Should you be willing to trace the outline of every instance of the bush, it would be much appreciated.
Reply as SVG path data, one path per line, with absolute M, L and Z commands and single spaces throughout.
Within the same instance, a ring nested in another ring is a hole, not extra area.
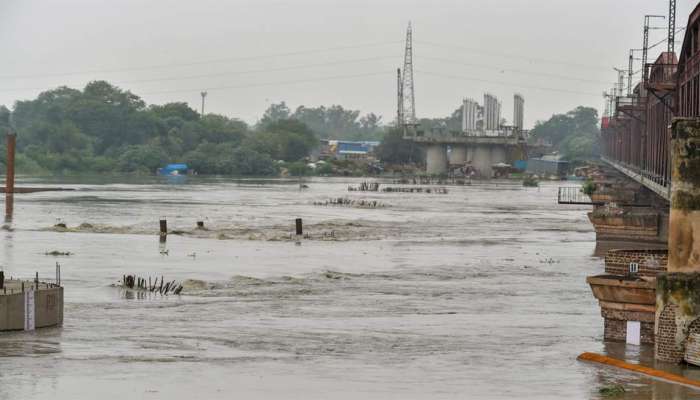
M 590 180 L 586 180 L 582 186 L 581 191 L 585 194 L 589 196 L 591 196 L 596 190 L 596 186 L 594 182 Z
M 304 161 L 296 161 L 298 162 L 288 163 L 285 166 L 289 172 L 293 176 L 306 176 L 311 174 L 312 170 L 307 165 Z

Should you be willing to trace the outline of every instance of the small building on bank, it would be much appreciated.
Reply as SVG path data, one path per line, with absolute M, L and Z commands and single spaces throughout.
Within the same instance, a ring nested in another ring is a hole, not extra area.
M 358 141 L 336 140 L 322 139 L 317 158 L 322 159 L 353 160 L 369 160 L 374 158 L 374 152 L 381 142 L 375 141 Z

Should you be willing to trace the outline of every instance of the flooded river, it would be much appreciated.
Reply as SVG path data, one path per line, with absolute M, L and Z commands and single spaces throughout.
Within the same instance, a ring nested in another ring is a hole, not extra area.
M 307 179 L 308 188 L 300 192 L 298 181 L 188 178 L 184 183 L 156 179 L 109 181 L 85 178 L 64 181 L 19 179 L 20 185 L 59 185 L 77 190 L 16 195 L 14 224 L 0 233 L 0 264 L 8 276 L 53 278 L 55 262 L 60 262 L 65 290 L 65 320 L 62 328 L 0 334 L 0 399 L 104 399 L 425 399 L 597 399 L 601 387 L 621 383 L 627 391 L 621 398 L 640 399 L 700 398 L 699 392 L 612 369 L 576 362 L 576 356 L 586 350 L 649 363 L 654 349 L 603 343 L 600 311 L 584 279 L 603 270 L 603 260 L 594 256 L 595 235 L 586 217 L 587 207 L 556 205 L 557 183 L 545 183 L 539 188 L 523 188 L 519 182 L 492 182 L 449 188 L 449 194 L 347 192 L 347 187 L 360 179 Z M 181 296 L 134 296 L 114 286 L 125 273 L 187 281 Z M 341 197 L 382 203 L 378 208 L 313 204 Z M 158 219 L 166 217 L 172 233 L 163 246 L 157 239 Z M 295 218 L 302 217 L 307 238 L 296 244 L 293 235 Z M 62 257 L 45 255 L 53 250 L 73 253 Z M 207 231 L 195 229 L 196 220 L 204 220 Z M 66 223 L 67 229 L 54 229 L 56 222 Z

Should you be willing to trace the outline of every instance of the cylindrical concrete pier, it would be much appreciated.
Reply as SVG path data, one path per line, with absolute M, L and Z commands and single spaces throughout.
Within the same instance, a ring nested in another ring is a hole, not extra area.
M 41 282 L 6 279 L 0 297 L 0 332 L 14 330 L 33 330 L 37 328 L 63 325 L 63 288 L 55 284 Z
M 506 163 L 507 160 L 506 149 L 504 146 L 492 146 L 491 149 L 491 165 L 497 164 L 500 163 Z
M 491 146 L 485 145 L 478 145 L 473 148 L 473 152 L 472 165 L 479 173 L 481 178 L 491 178 L 493 174 L 491 166 L 492 166 L 491 157 Z
M 447 166 L 448 164 L 446 148 L 444 145 L 436 144 L 432 144 L 427 147 L 426 154 L 426 171 L 428 174 L 435 175 L 443 174 L 447 173 Z
M 449 161 L 451 165 L 464 165 L 467 161 L 467 147 L 463 145 L 453 145 L 451 149 L 450 158 L 449 156 Z
M 669 255 L 667 273 L 658 276 L 656 292 L 655 355 L 658 360 L 677 363 L 685 360 L 697 365 L 700 361 L 700 152 L 700 119 L 677 119 L 672 122 L 672 142 L 671 146 L 672 168 L 672 185 L 668 241 Z

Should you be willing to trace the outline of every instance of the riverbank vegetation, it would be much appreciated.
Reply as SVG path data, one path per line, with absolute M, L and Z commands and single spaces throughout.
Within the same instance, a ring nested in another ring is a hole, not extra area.
M 270 105 L 256 124 L 251 126 L 239 119 L 216 114 L 202 115 L 183 101 L 151 106 L 138 96 L 104 81 L 92 81 L 81 90 L 62 86 L 42 93 L 34 99 L 15 102 L 12 110 L 0 105 L 0 132 L 6 132 L 11 127 L 18 134 L 16 164 L 21 174 L 91 174 L 114 173 L 151 174 L 167 163 L 185 163 L 198 173 L 250 176 L 291 175 L 352 175 L 377 173 L 376 165 L 357 163 L 334 163 L 309 166 L 307 161 L 310 155 L 320 144 L 319 139 L 370 140 L 382 142 L 376 150 L 376 157 L 390 170 L 407 167 L 418 168 L 425 158 L 421 147 L 404 139 L 402 130 L 384 125 L 380 117 L 373 113 L 362 115 L 356 110 L 348 110 L 339 105 L 312 107 L 300 106 L 292 110 L 283 102 Z M 551 142 L 567 159 L 576 161 L 596 157 L 599 151 L 597 113 L 594 108 L 578 107 L 568 113 L 555 115 L 546 122 L 538 122 L 531 132 L 533 140 L 541 139 Z M 458 108 L 448 118 L 420 121 L 426 126 L 458 129 L 459 112 Z M 4 171 L 5 143 L 0 140 L 0 172 Z
M 555 114 L 546 121 L 538 121 L 530 132 L 531 143 L 535 143 L 540 139 L 551 144 L 566 159 L 576 163 L 598 158 L 600 154 L 600 130 L 598 126 L 598 114 L 595 108 L 580 106 L 564 114 Z
M 256 126 L 250 126 L 241 120 L 215 114 L 201 115 L 185 103 L 178 102 L 161 105 L 148 105 L 139 96 L 102 81 L 93 81 L 82 90 L 62 87 L 41 93 L 36 99 L 16 102 L 12 111 L 5 106 L 0 107 L 0 131 L 5 132 L 12 126 L 17 135 L 17 170 L 24 174 L 119 173 L 152 174 L 159 168 L 170 162 L 182 162 L 201 174 L 256 175 L 273 175 L 279 173 L 282 163 L 292 164 L 305 159 L 319 144 L 319 138 L 347 134 L 354 138 L 382 138 L 381 119 L 372 113 L 361 117 L 359 111 L 346 110 L 339 106 L 309 108 L 301 106 L 291 113 L 285 103 L 271 105 Z M 5 157 L 4 140 L 0 145 L 0 169 L 4 170 Z

